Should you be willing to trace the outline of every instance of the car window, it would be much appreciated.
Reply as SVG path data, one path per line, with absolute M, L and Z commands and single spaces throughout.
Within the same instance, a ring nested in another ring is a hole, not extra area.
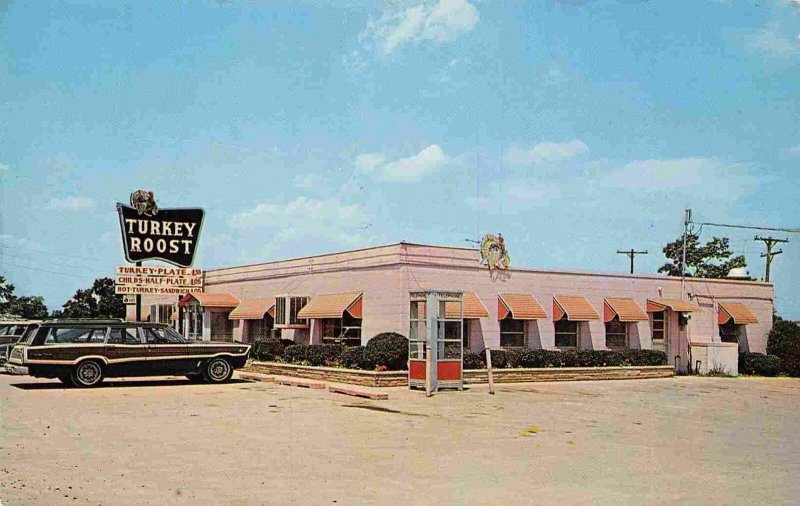
M 108 341 L 109 344 L 126 344 L 130 345 L 141 344 L 141 342 L 137 335 L 135 328 L 111 328 L 110 335 Z
M 81 328 L 59 327 L 50 329 L 45 339 L 44 344 L 84 343 L 103 343 L 105 339 L 106 328 Z
M 147 344 L 165 344 L 172 343 L 170 344 L 182 343 L 183 341 L 182 337 L 173 332 L 170 332 L 171 329 L 159 328 L 143 328 Z
M 2 336 L 9 335 L 9 331 L 11 327 L 12 326 L 6 325 L 0 325 L 0 336 Z

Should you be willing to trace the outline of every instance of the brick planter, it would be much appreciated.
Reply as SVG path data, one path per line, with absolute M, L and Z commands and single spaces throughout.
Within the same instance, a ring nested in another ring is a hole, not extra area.
M 558 381 L 603 380 L 662 378 L 674 376 L 674 367 L 668 366 L 655 366 L 563 368 L 511 368 L 494 370 L 494 382 L 499 383 L 512 383 Z M 271 362 L 254 362 L 243 370 L 267 374 L 287 376 L 372 387 L 408 386 L 407 371 L 370 371 L 325 367 L 306 366 Z M 487 370 L 464 370 L 464 381 L 468 384 L 488 383 Z
M 675 373 L 673 366 L 640 366 L 618 367 L 570 367 L 548 368 L 507 368 L 494 370 L 494 383 L 501 383 L 595 380 L 610 380 L 656 378 L 672 377 Z M 488 374 L 486 369 L 480 370 L 464 370 L 464 381 L 468 384 L 488 383 Z
M 262 362 L 254 361 L 251 365 L 241 370 L 274 375 L 290 376 L 316 380 L 372 387 L 383 387 L 408 386 L 408 371 L 369 371 L 339 368 L 307 366 L 270 362 Z

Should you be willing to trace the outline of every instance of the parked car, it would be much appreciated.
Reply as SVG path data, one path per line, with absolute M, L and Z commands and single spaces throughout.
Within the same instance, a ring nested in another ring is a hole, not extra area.
M 201 342 L 189 341 L 167 325 L 154 323 L 124 322 L 120 320 L 52 320 L 31 326 L 13 348 L 6 367 L 11 372 L 26 374 L 36 377 L 57 378 L 66 384 L 82 387 L 96 387 L 105 377 L 183 375 L 194 381 L 205 381 L 209 383 L 222 383 L 231 379 L 234 369 L 244 367 L 251 346 L 237 343 Z
M 12 347 L 22 336 L 29 327 L 34 324 L 39 323 L 39 320 L 0 320 L 0 365 L 4 365 L 9 356 Z

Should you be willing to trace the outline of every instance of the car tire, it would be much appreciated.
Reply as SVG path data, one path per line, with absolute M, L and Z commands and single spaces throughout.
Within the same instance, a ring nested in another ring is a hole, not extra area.
M 60 382 L 67 386 L 74 386 L 74 385 L 71 379 L 70 375 L 62 375 L 57 378 Z
M 229 361 L 224 358 L 213 358 L 206 363 L 203 372 L 203 377 L 207 383 L 223 383 L 229 381 L 233 373 L 233 368 Z
M 81 388 L 89 388 L 98 386 L 103 381 L 103 368 L 100 362 L 93 360 L 87 360 L 78 364 L 73 370 L 70 376 L 70 379 L 74 386 Z

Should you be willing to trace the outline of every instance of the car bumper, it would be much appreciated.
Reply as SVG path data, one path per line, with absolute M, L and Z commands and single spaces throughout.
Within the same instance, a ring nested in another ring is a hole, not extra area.
M 28 375 L 29 371 L 27 367 L 15 364 L 6 363 L 4 367 L 6 373 L 14 375 Z

